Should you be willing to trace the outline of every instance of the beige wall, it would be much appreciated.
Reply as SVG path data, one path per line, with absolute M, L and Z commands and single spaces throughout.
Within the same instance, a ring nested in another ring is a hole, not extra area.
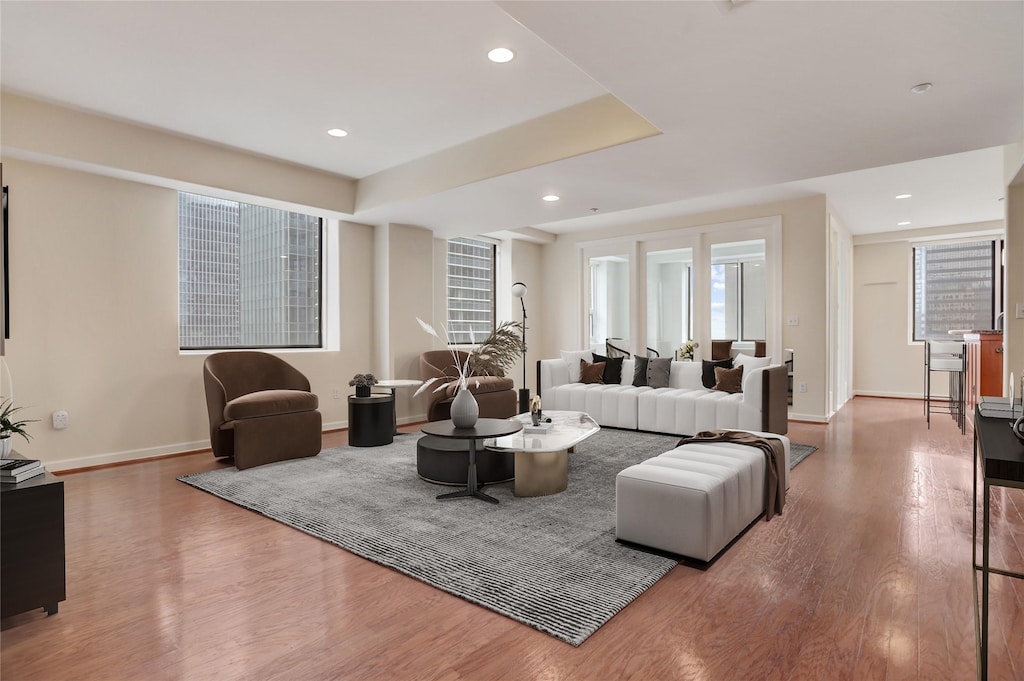
M 543 357 L 557 357 L 560 349 L 577 349 L 582 343 L 582 268 L 579 244 L 586 241 L 702 226 L 777 215 L 782 217 L 783 317 L 799 316 L 800 326 L 783 326 L 783 347 L 794 349 L 795 383 L 807 382 L 808 392 L 794 394 L 793 418 L 822 421 L 826 419 L 827 335 L 826 311 L 827 269 L 827 221 L 825 197 L 821 195 L 804 199 L 682 216 L 560 236 L 555 243 L 543 249 L 543 273 L 545 284 L 545 304 L 540 320 Z
M 1003 234 L 1003 223 L 998 221 L 864 235 L 854 237 L 854 392 L 859 395 L 918 398 L 923 395 L 923 344 L 912 342 L 912 249 L 915 242 L 965 238 L 990 238 Z M 933 387 L 933 394 L 946 395 L 948 386 L 941 379 Z
M 921 398 L 923 382 L 923 344 L 909 342 L 910 334 L 911 279 L 910 269 L 911 245 L 908 241 L 855 245 L 854 264 L 854 393 L 862 395 Z M 945 386 L 940 384 L 941 394 L 945 394 Z
M 17 449 L 56 470 L 208 447 L 208 429 L 201 372 L 203 355 L 181 355 L 177 343 L 177 196 L 174 190 L 4 158 L 4 182 L 10 186 L 11 315 L 12 333 L 6 356 L 17 402 L 25 406 L 27 416 L 41 420 L 31 426 L 31 443 L 17 442 Z M 348 377 L 370 366 L 371 301 L 364 284 L 372 278 L 372 231 L 363 225 L 341 224 L 342 278 L 340 285 L 341 351 L 282 353 L 283 357 L 305 373 L 319 397 L 325 425 L 342 426 L 348 417 L 345 399 L 331 399 L 331 388 L 340 386 L 346 395 Z M 50 413 L 65 408 L 70 414 L 70 428 L 59 431 L 51 429 Z M 4 382 L 4 395 L 13 387 Z
M 1016 305 L 1024 305 L 1024 168 L 1015 180 L 1019 182 L 1008 187 L 1005 200 L 1007 226 L 1006 241 L 1005 322 L 1005 333 L 1004 338 L 1005 348 L 1004 373 L 1007 381 L 1010 371 L 1014 376 L 1019 390 L 1020 381 L 1024 374 L 1024 319 L 1016 318 Z

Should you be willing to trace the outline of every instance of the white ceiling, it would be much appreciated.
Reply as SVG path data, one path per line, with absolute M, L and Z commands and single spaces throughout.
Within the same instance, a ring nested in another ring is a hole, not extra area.
M 856 234 L 896 229 L 902 219 L 924 227 L 1002 219 L 1003 145 L 1024 140 L 1024 2 L 483 2 L 0 2 L 0 84 L 5 90 L 236 147 L 358 179 L 611 92 L 664 134 L 354 213 L 354 219 L 372 223 L 391 221 L 423 225 L 444 235 L 469 234 L 531 226 L 558 233 L 656 217 L 824 193 Z M 493 65 L 484 54 L 498 44 L 517 51 L 510 64 Z M 909 87 L 928 80 L 935 86 L 925 95 L 910 95 Z M 330 126 L 351 131 L 343 140 L 326 136 Z M 552 205 L 538 199 L 551 191 L 564 197 Z M 902 191 L 915 194 L 907 201 L 893 200 Z

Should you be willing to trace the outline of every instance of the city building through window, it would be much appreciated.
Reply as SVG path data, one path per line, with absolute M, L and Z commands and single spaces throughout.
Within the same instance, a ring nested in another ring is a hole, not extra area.
M 465 238 L 448 240 L 447 267 L 447 300 L 449 341 L 454 344 L 467 344 L 478 343 L 485 339 L 494 328 L 495 312 L 495 266 L 496 246 L 489 242 Z
M 997 305 L 1000 240 L 988 240 L 967 242 L 920 245 L 913 248 L 914 280 L 914 300 L 913 341 L 950 340 L 949 330 L 981 330 L 993 328 Z
M 255 348 L 301 348 L 322 347 L 321 316 L 321 254 L 322 220 L 318 217 L 183 192 L 179 196 L 179 347 L 184 350 Z

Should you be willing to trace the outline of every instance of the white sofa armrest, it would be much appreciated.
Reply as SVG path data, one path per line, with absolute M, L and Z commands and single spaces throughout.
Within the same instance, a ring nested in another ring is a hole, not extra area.
M 538 394 L 542 396 L 552 387 L 570 383 L 568 369 L 564 360 L 560 359 L 552 359 L 540 360 L 537 362 L 538 372 Z

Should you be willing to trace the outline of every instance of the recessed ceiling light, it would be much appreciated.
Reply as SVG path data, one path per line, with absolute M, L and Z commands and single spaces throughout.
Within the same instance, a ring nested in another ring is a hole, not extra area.
M 898 226 L 904 226 L 909 225 L 912 223 L 909 221 L 902 221 L 897 223 Z
M 551 194 L 550 195 L 546 195 L 542 197 L 542 201 L 543 200 L 547 202 L 554 202 L 560 200 L 560 196 Z
M 327 135 L 328 134 L 334 137 L 344 137 L 348 135 L 348 132 L 342 129 L 336 128 L 332 128 L 327 131 Z
M 913 196 L 912 195 L 908 193 L 903 193 L 905 194 L 900 194 L 895 196 L 896 199 L 905 199 L 910 198 Z
M 488 53 L 488 57 L 492 62 L 501 63 L 505 63 L 511 61 L 515 56 L 513 51 L 507 48 L 502 47 L 493 49 Z
M 921 94 L 926 92 L 932 88 L 932 83 L 924 82 L 926 83 L 921 83 L 912 87 L 910 91 L 915 94 Z

